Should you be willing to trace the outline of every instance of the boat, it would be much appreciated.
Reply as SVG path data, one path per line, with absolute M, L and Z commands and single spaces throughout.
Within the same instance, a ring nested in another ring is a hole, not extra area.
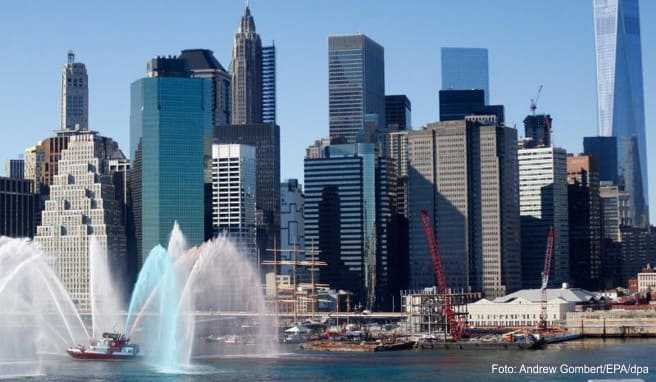
M 67 353 L 72 357 L 76 359 L 91 360 L 122 360 L 133 359 L 141 355 L 139 345 L 129 343 L 130 341 L 126 336 L 118 333 L 103 333 L 102 338 L 97 340 L 91 340 L 89 346 L 79 345 L 67 349 Z

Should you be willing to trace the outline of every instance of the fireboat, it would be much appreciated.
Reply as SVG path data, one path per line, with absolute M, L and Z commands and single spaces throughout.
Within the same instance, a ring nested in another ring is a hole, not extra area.
M 76 359 L 93 360 L 118 360 L 133 359 L 140 355 L 140 350 L 138 345 L 129 343 L 130 340 L 125 335 L 117 333 L 103 333 L 102 338 L 97 340 L 93 339 L 90 342 L 90 346 L 78 345 L 67 349 L 67 353 L 72 357 Z

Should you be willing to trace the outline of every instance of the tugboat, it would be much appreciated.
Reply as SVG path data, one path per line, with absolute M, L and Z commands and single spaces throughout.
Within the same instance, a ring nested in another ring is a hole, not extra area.
M 139 345 L 134 344 L 130 344 L 128 338 L 124 335 L 116 333 L 103 333 L 102 338 L 98 340 L 91 340 L 90 346 L 78 345 L 67 349 L 67 353 L 72 357 L 76 359 L 95 360 L 117 360 L 132 359 L 140 355 Z

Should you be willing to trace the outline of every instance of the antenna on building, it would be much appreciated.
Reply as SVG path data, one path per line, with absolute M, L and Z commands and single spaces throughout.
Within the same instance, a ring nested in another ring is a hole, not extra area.
M 543 85 L 540 85 L 538 89 L 536 97 L 530 100 L 530 110 L 533 116 L 534 115 L 537 108 L 537 104 L 541 94 L 542 88 L 543 90 Z
M 68 53 L 68 64 L 73 64 L 75 60 L 75 55 L 73 51 L 74 50 L 69 50 Z

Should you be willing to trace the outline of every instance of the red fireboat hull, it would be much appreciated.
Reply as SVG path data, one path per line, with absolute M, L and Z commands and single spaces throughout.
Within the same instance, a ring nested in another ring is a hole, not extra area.
M 104 353 L 89 351 L 79 351 L 67 350 L 67 353 L 72 357 L 76 359 L 87 360 L 129 360 L 137 358 L 137 355 L 131 355 L 111 353 Z

